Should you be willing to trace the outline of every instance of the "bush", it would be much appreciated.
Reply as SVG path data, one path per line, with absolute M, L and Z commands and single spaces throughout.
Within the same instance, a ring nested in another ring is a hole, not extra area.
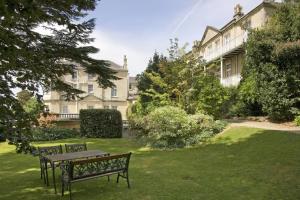
M 118 138 L 122 137 L 122 119 L 121 114 L 120 112 L 116 110 L 102 109 L 88 109 L 86 110 L 81 110 L 80 113 L 80 126 L 81 136 L 99 138 Z
M 300 126 L 300 115 L 296 117 L 295 118 L 294 122 L 295 122 L 297 126 Z
M 212 117 L 203 114 L 189 115 L 183 110 L 179 108 L 170 106 L 165 106 L 167 107 L 162 107 L 155 110 L 148 115 L 142 119 L 139 117 L 132 120 L 133 127 L 138 128 L 143 137 L 141 138 L 146 138 L 149 145 L 153 147 L 160 148 L 176 148 L 194 145 L 206 140 L 206 139 L 211 137 L 215 134 L 220 132 L 226 125 L 220 121 L 215 122 Z
M 75 129 L 74 130 L 63 128 L 52 127 L 50 128 L 36 128 L 32 129 L 31 134 L 32 132 L 32 141 L 50 141 L 62 139 L 74 138 L 79 136 L 79 132 Z

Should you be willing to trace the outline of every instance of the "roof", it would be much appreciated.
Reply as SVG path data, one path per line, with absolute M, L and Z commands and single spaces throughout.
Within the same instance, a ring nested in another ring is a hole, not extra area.
M 123 66 L 119 65 L 114 62 L 109 60 L 106 60 L 104 61 L 110 65 L 109 67 L 113 69 L 124 69 Z
M 235 24 L 244 19 L 250 15 L 257 10 L 263 7 L 274 7 L 279 4 L 275 2 L 268 2 L 264 1 L 261 3 L 246 14 L 241 17 L 242 18 L 237 19 L 233 19 L 226 24 L 220 29 L 215 28 L 211 26 L 207 26 L 206 30 L 205 31 L 201 40 L 200 44 L 201 46 L 205 38 L 206 34 L 209 29 L 216 31 L 214 32 L 222 33 L 228 29 L 231 25 Z M 214 38 L 215 36 L 210 39 L 210 40 Z

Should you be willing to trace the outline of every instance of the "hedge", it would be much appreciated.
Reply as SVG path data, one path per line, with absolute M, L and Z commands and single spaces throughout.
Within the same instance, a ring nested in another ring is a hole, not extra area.
M 100 138 L 118 138 L 122 137 L 122 119 L 121 114 L 120 112 L 116 110 L 102 109 L 88 109 L 86 110 L 80 110 L 80 128 L 81 136 L 85 137 Z
M 80 136 L 78 131 L 75 129 L 71 129 L 55 127 L 50 127 L 52 128 L 34 128 L 31 130 L 32 136 L 32 141 L 50 141 L 62 139 L 75 138 Z

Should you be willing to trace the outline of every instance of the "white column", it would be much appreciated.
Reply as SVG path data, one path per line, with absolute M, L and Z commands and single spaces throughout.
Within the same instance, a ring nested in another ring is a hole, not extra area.
M 221 85 L 223 81 L 223 58 L 222 55 L 220 59 L 221 65 Z
M 79 70 L 77 70 L 77 80 L 76 89 L 79 89 Z M 78 105 L 78 99 L 76 96 L 76 114 L 79 114 Z

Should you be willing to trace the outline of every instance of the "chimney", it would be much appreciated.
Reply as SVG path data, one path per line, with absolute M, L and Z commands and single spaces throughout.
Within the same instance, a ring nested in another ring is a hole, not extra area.
M 127 61 L 127 57 L 128 56 L 124 55 L 124 60 L 123 69 L 127 69 L 127 65 L 128 65 Z
M 243 9 L 241 5 L 239 4 L 237 4 L 234 8 L 234 19 L 237 20 L 243 16 L 244 14 L 242 11 Z

